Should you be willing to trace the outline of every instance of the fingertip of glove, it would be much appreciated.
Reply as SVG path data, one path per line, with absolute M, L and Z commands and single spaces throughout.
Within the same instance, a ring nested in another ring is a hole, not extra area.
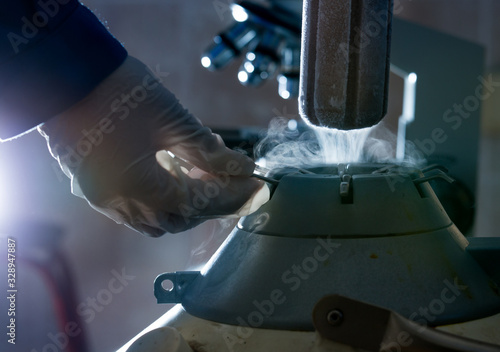
M 256 211 L 270 199 L 270 190 L 266 183 L 262 181 L 258 180 L 254 180 L 258 186 L 248 201 L 240 208 L 236 214 L 239 217 L 248 215 Z

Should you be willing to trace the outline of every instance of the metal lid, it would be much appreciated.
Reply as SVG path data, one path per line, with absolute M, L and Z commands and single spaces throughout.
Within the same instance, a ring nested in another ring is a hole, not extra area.
M 451 221 L 428 184 L 421 181 L 427 177 L 419 170 L 414 168 L 394 165 L 376 164 L 343 164 L 334 166 L 320 167 L 300 171 L 290 169 L 275 173 L 274 178 L 280 178 L 270 201 L 257 212 L 242 219 L 237 227 L 243 230 L 259 234 L 293 237 L 305 237 L 330 236 L 339 237 L 399 235 L 434 230 L 451 225 Z

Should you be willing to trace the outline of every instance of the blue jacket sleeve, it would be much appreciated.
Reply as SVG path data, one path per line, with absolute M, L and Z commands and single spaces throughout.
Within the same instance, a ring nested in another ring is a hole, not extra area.
M 83 98 L 125 60 L 127 53 L 123 47 L 91 12 L 76 0 L 0 0 L 0 139 L 8 139 L 31 129 L 70 107 Z

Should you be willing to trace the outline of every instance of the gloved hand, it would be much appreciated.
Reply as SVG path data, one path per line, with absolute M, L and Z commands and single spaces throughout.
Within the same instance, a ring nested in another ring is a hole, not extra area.
M 262 182 L 250 177 L 255 165 L 251 159 L 225 147 L 221 138 L 213 133 L 182 107 L 172 93 L 166 89 L 149 69 L 138 60 L 128 57 L 122 65 L 84 99 L 74 106 L 40 126 L 39 131 L 46 138 L 51 153 L 58 161 L 63 170 L 71 179 L 73 193 L 86 199 L 92 207 L 114 220 L 142 233 L 156 237 L 168 232 L 175 233 L 194 227 L 209 218 L 221 216 L 242 216 L 254 210 L 269 199 L 269 191 Z

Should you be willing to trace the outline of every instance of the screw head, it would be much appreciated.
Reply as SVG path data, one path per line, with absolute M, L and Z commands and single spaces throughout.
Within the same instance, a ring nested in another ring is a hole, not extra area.
M 334 326 L 338 326 L 342 324 L 343 320 L 343 314 L 340 310 L 336 309 L 334 309 L 327 314 L 327 320 L 330 325 Z

